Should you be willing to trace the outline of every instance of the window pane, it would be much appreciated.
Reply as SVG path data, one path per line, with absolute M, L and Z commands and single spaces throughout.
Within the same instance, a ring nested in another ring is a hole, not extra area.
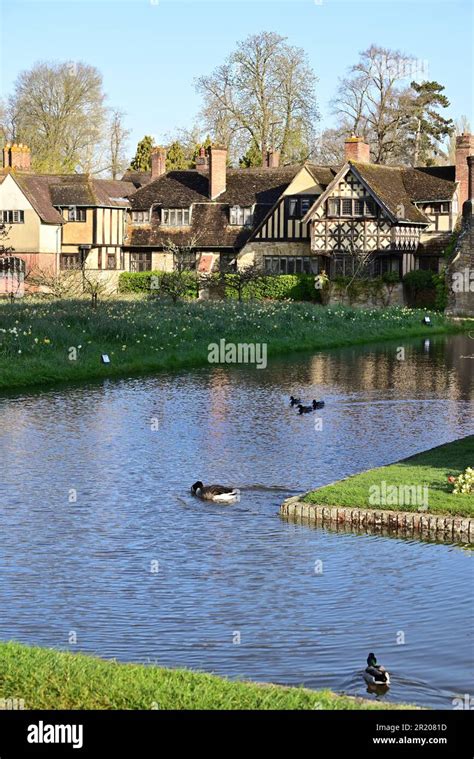
M 346 215 L 348 216 L 352 215 L 352 200 L 350 199 L 343 199 L 342 202 L 342 215 Z
M 303 263 L 301 258 L 297 258 L 295 261 L 295 273 L 299 274 L 302 273 L 303 269 L 302 268 Z
M 364 213 L 364 201 L 360 199 L 356 199 L 354 202 L 354 215 L 358 216 L 362 216 Z
M 297 215 L 297 211 L 298 201 L 296 198 L 292 198 L 289 200 L 288 207 L 288 213 L 290 217 L 294 217 Z
M 290 274 L 294 274 L 295 272 L 295 259 L 293 258 L 288 258 L 287 265 L 287 273 Z
M 300 202 L 300 215 L 303 216 L 306 214 L 310 207 L 310 200 L 306 198 L 302 198 Z
M 328 200 L 328 214 L 332 216 L 338 216 L 339 214 L 339 199 L 333 199 L 335 198 Z
M 279 259 L 280 269 L 279 268 L 280 274 L 286 274 L 287 272 L 287 259 L 282 257 L 282 258 Z
M 376 209 L 374 201 L 370 198 L 365 201 L 365 211 L 366 215 L 373 216 L 377 215 L 376 214 Z

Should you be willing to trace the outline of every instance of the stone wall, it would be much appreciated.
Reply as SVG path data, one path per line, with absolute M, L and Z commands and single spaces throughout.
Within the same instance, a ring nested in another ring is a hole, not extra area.
M 405 302 L 403 284 L 399 283 L 389 287 L 384 284 L 380 291 L 376 291 L 372 293 L 362 293 L 352 300 L 346 291 L 330 284 L 328 305 L 349 305 L 359 307 L 374 307 L 403 306 Z
M 304 502 L 297 496 L 285 500 L 280 508 L 280 515 L 288 519 L 327 527 L 348 529 L 359 532 L 374 533 L 380 532 L 402 536 L 406 535 L 451 542 L 474 543 L 474 519 L 413 512 L 401 512 L 377 509 L 359 508 L 342 508 L 317 505 Z
M 455 316 L 474 316 L 474 204 L 468 201 L 464 206 L 464 210 L 462 226 L 451 261 L 448 266 L 446 275 L 448 282 L 449 298 L 446 313 Z

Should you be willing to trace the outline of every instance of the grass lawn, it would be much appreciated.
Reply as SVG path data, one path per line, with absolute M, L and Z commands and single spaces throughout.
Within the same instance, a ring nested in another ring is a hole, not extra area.
M 304 501 L 324 505 L 347 507 L 355 507 L 408 511 L 417 511 L 417 506 L 405 505 L 374 505 L 369 502 L 369 488 L 374 485 L 380 486 L 381 482 L 399 487 L 414 485 L 428 486 L 428 513 L 470 517 L 474 517 L 474 493 L 462 494 L 452 494 L 452 488 L 447 479 L 449 475 L 457 476 L 468 466 L 474 466 L 474 435 L 440 446 L 408 458 L 394 464 L 370 470 L 313 491 L 305 496 Z
M 175 305 L 160 301 L 132 300 L 124 298 L 100 302 L 95 310 L 86 300 L 50 301 L 27 299 L 12 303 L 6 301 L 0 302 L 0 389 L 143 373 L 165 369 L 205 365 L 208 358 L 208 345 L 222 339 L 236 343 L 266 343 L 269 356 L 297 350 L 313 350 L 428 334 L 461 331 L 466 327 L 463 322 L 452 322 L 441 314 L 431 314 L 433 326 L 428 328 L 421 324 L 424 311 L 400 308 L 360 310 L 347 307 L 324 307 L 307 303 L 279 302 L 182 302 Z M 109 354 L 111 365 L 101 365 L 100 353 Z
M 24 699 L 24 709 L 136 709 L 147 710 L 151 709 L 178 710 L 186 709 L 253 710 L 273 709 L 284 710 L 320 709 L 340 710 L 412 708 L 411 707 L 337 695 L 328 690 L 318 691 L 247 682 L 234 682 L 212 675 L 140 665 L 120 664 L 113 661 L 106 661 L 80 654 L 66 653 L 9 642 L 0 644 L 0 699 Z

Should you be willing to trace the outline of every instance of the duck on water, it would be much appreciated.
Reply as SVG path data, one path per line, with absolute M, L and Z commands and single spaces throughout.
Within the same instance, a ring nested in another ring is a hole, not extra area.
M 201 481 L 196 481 L 191 487 L 191 493 L 198 498 L 219 503 L 232 503 L 238 501 L 240 498 L 240 491 L 236 488 L 215 484 L 204 486 Z
M 369 653 L 367 660 L 367 666 L 363 675 L 366 682 L 370 685 L 382 686 L 386 688 L 390 687 L 390 678 L 389 674 L 382 665 L 377 664 L 377 660 L 374 653 Z

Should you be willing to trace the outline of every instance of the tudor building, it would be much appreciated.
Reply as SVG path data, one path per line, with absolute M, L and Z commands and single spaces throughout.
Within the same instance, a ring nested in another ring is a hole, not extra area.
M 131 209 L 125 246 L 125 267 L 132 271 L 173 268 L 173 255 L 169 252 L 170 242 L 182 246 L 194 245 L 195 255 L 190 264 L 206 271 L 231 266 L 243 267 L 257 261 L 270 274 L 327 272 L 330 277 L 364 272 L 372 277 L 391 270 L 401 275 L 415 268 L 439 269 L 463 202 L 467 197 L 467 156 L 474 154 L 474 139 L 470 134 L 457 137 L 456 166 L 423 168 L 387 167 L 370 163 L 370 148 L 361 138 L 353 136 L 346 141 L 346 160 L 343 166 L 319 166 L 308 162 L 301 166 L 279 166 L 278 153 L 270 150 L 261 169 L 227 169 L 225 148 L 213 147 L 199 156 L 195 170 L 165 172 L 166 150 L 157 147 L 152 156 L 152 170 L 146 175 L 136 172 L 125 175 L 138 189 L 130 198 Z

